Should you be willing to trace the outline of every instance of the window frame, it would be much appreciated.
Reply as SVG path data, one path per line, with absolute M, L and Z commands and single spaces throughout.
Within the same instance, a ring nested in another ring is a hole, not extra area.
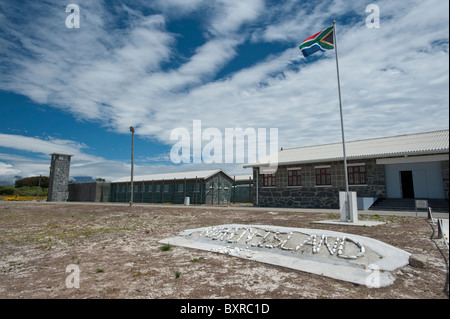
M 367 172 L 365 163 L 360 163 L 356 164 L 348 164 L 347 167 L 347 177 L 349 186 L 367 185 Z M 358 182 L 355 182 L 355 176 L 359 177 L 358 178 Z M 355 172 L 355 167 L 357 170 L 357 172 Z M 363 179 L 363 181 L 361 181 L 361 176 Z
M 318 166 L 314 167 L 315 177 L 315 186 L 318 187 L 330 187 L 332 186 L 332 182 L 331 165 L 326 165 L 328 166 Z
M 302 187 L 302 175 L 301 168 L 288 168 L 287 171 L 287 187 Z M 295 175 L 294 173 L 295 171 Z
M 275 173 L 273 174 L 263 174 L 263 187 L 276 187 L 276 175 Z

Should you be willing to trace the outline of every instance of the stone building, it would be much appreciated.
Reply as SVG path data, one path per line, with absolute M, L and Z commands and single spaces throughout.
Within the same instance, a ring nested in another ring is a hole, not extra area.
M 233 178 L 221 170 L 205 170 L 201 171 L 193 171 L 134 176 L 133 181 L 133 202 L 138 203 L 164 203 L 183 204 L 186 197 L 189 197 L 190 204 L 225 204 L 230 202 L 233 182 Z M 109 202 L 129 202 L 131 198 L 131 181 L 130 177 L 125 177 L 111 182 L 111 188 Z
M 357 193 L 358 201 L 358 209 L 364 210 L 377 205 L 384 205 L 383 208 L 393 208 L 397 205 L 414 205 L 414 199 L 428 199 L 448 212 L 449 180 L 449 130 L 429 132 L 346 142 L 347 166 L 349 190 Z M 332 144 L 286 149 L 278 151 L 278 168 L 275 174 L 261 174 L 259 168 L 268 165 L 263 162 L 253 163 L 243 166 L 253 168 L 254 190 L 253 194 L 255 206 L 272 207 L 289 207 L 339 209 L 339 191 L 345 191 L 345 179 L 342 143 Z
M 56 202 L 67 201 L 69 194 L 68 186 L 69 182 L 70 164 L 72 155 L 51 153 L 53 154 L 50 154 L 51 158 L 50 174 L 49 181 L 49 185 L 47 201 Z

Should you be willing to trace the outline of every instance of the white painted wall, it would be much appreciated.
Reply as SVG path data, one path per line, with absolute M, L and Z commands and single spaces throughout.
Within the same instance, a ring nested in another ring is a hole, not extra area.
M 426 163 L 414 163 L 392 164 L 385 164 L 387 198 L 402 198 L 400 171 L 412 171 L 414 188 L 415 198 L 423 198 L 440 199 L 445 198 L 443 186 L 441 167 L 441 162 L 430 162 Z

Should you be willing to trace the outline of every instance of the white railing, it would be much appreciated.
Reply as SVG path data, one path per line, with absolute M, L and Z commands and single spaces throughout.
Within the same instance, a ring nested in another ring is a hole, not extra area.
M 448 250 L 449 250 L 448 240 L 444 231 L 442 219 L 438 219 L 438 238 L 440 239 L 442 238 Z
M 444 231 L 442 219 L 440 218 L 437 220 L 438 234 L 437 238 L 439 239 L 443 239 L 444 243 L 448 250 L 449 250 L 448 239 Z M 433 216 L 431 207 L 428 207 L 428 216 L 427 218 L 431 221 L 433 225 L 437 225 Z

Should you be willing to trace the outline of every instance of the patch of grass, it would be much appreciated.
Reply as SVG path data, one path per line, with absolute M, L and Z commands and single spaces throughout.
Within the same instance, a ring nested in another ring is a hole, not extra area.
M 96 273 L 102 273 L 105 271 L 101 268 L 97 268 Z
M 161 252 L 162 251 L 167 251 L 171 250 L 173 246 L 169 244 L 166 244 L 160 247 Z
M 203 258 L 205 257 L 202 257 L 198 258 L 194 258 L 189 261 L 191 262 L 199 262 L 205 259 Z
M 182 274 L 178 271 L 175 271 L 174 275 L 175 273 L 175 278 L 178 279 L 181 275 Z

